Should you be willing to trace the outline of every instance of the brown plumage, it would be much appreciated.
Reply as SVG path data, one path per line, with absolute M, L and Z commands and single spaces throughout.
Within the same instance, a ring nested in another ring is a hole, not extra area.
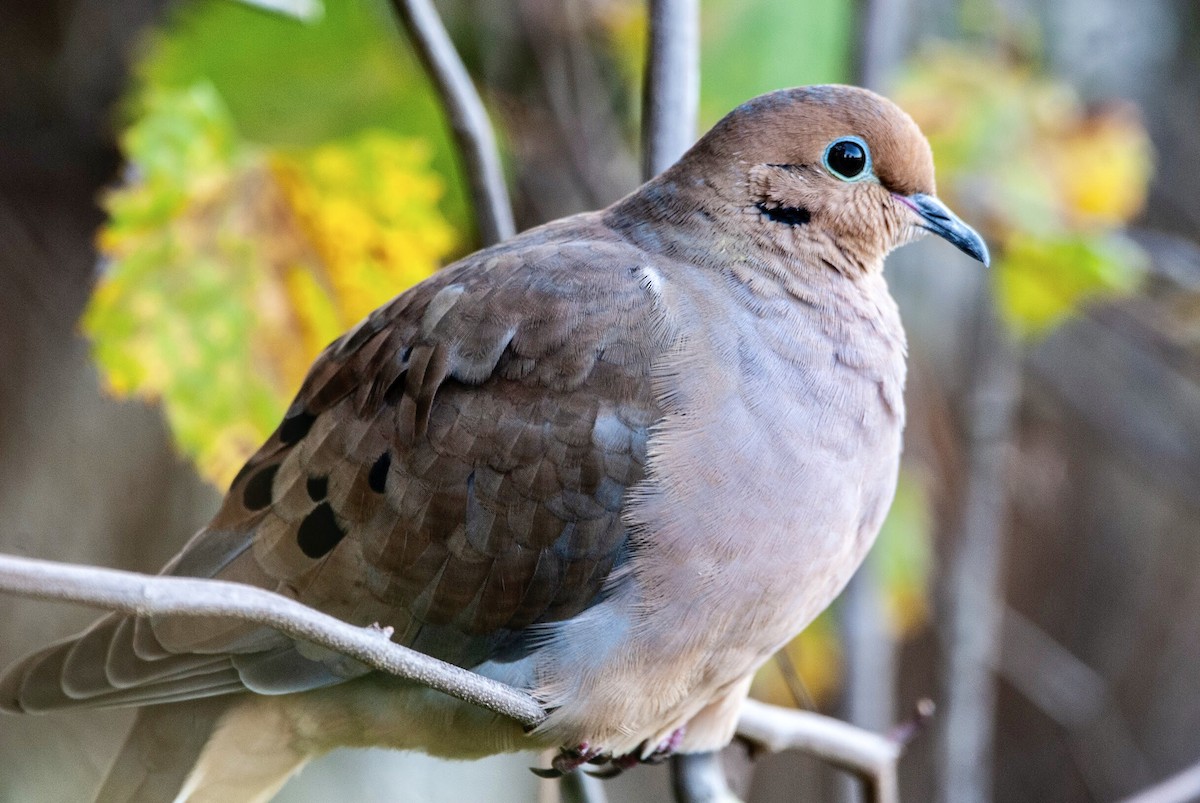
M 103 619 L 85 634 L 25 659 L 0 682 L 0 705 L 17 711 L 184 700 L 252 689 L 207 719 L 219 722 L 193 773 L 191 755 L 170 769 L 131 770 L 153 742 L 133 739 L 107 789 L 111 796 L 172 796 L 185 777 L 194 800 L 269 794 L 308 757 L 342 744 L 379 744 L 461 756 L 548 745 L 591 748 L 613 756 L 648 753 L 685 725 L 681 750 L 711 749 L 729 740 L 752 671 L 827 605 L 857 566 L 878 530 L 894 490 L 903 420 L 904 335 L 880 271 L 886 252 L 930 229 L 986 262 L 980 239 L 936 200 L 930 148 L 908 115 L 875 94 L 845 86 L 780 91 L 752 100 L 726 117 L 671 169 L 608 209 L 551 223 L 459 261 L 380 309 L 321 354 L 279 428 L 236 478 L 219 512 L 166 570 L 266 586 L 356 624 L 391 624 L 399 642 L 531 690 L 552 712 L 545 725 L 527 737 L 513 724 L 249 624 L 220 621 Z

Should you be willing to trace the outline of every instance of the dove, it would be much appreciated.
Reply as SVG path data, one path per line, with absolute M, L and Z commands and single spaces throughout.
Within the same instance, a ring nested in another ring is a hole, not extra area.
M 99 797 L 114 800 L 265 800 L 312 757 L 342 746 L 382 746 L 462 759 L 515 750 L 559 748 L 554 773 L 605 760 L 620 768 L 667 753 L 715 750 L 730 741 L 754 671 L 833 600 L 869 550 L 894 496 L 904 419 L 905 335 L 881 270 L 891 250 L 930 232 L 986 264 L 989 256 L 982 238 L 936 198 L 931 148 L 912 119 L 890 101 L 863 89 L 833 85 L 786 89 L 755 98 L 726 115 L 671 168 L 608 208 L 551 222 L 459 260 L 378 309 L 320 354 L 278 428 L 238 474 L 216 515 L 164 570 L 164 574 L 236 581 L 267 588 L 357 625 L 382 624 L 402 644 L 530 692 L 549 714 L 528 734 L 515 722 L 254 624 L 219 619 L 109 615 L 83 633 L 23 659 L 0 679 L 0 708 L 31 713 L 83 706 L 145 706 Z

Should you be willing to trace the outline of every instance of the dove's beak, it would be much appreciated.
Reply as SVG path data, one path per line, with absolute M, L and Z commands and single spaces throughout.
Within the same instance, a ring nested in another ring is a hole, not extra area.
M 944 239 L 986 266 L 990 264 L 990 256 L 986 244 L 978 233 L 964 222 L 936 197 L 920 193 L 906 196 L 898 195 L 894 196 L 915 212 L 921 219 L 921 227 Z

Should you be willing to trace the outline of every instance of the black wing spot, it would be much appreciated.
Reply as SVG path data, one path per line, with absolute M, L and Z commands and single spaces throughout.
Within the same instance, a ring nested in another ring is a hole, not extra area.
M 316 507 L 300 524 L 297 534 L 297 543 L 301 550 L 307 557 L 315 559 L 328 554 L 345 537 L 346 532 L 338 523 L 332 508 L 327 501 Z
M 306 436 L 316 419 L 316 415 L 305 410 L 300 411 L 284 418 L 279 430 L 280 441 L 285 445 L 291 446 L 298 442 Z
M 391 459 L 389 452 L 384 452 L 375 462 L 369 471 L 368 480 L 369 487 L 375 492 L 380 494 L 384 493 L 389 469 L 390 469 Z
M 239 470 L 230 484 L 230 490 L 236 487 L 249 475 L 251 471 L 257 467 L 255 460 L 251 459 L 244 464 Z
M 801 207 L 785 206 L 770 206 L 760 201 L 757 205 L 758 210 L 770 220 L 791 226 L 803 225 L 809 223 L 811 219 L 811 213 L 806 209 Z
M 262 469 L 252 476 L 246 485 L 243 492 L 243 502 L 246 508 L 253 511 L 258 511 L 266 508 L 272 503 L 272 491 L 273 481 L 279 468 L 279 464 L 273 464 Z
M 308 478 L 306 482 L 306 490 L 311 500 L 315 502 L 320 502 L 326 498 L 328 491 L 328 476 L 314 476 Z
M 394 405 L 403 398 L 407 382 L 407 369 L 405 369 L 389 384 L 384 393 L 384 400 L 387 405 Z

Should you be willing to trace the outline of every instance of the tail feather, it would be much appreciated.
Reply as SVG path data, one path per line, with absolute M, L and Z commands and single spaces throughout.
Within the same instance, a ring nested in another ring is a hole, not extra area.
M 230 701 L 226 698 L 209 698 L 162 706 L 151 706 L 140 710 L 130 733 L 96 798 L 97 803 L 170 803 L 178 798 L 205 745 Z
M 139 638 L 138 619 L 127 617 L 119 621 L 113 633 L 103 660 L 104 672 L 112 688 L 131 688 L 139 685 L 208 672 L 229 665 L 228 660 L 221 656 L 171 653 L 154 641 L 152 635 Z
M 71 645 L 66 647 L 60 674 L 63 692 L 70 698 L 85 699 L 111 690 L 112 686 L 105 669 L 105 662 L 113 630 L 118 620 L 116 616 L 109 616 L 99 621 L 86 631 Z
M 74 707 L 99 707 L 152 704 L 169 700 L 206 697 L 246 690 L 239 674 L 228 657 L 187 655 L 173 655 L 154 662 L 142 661 L 123 645 L 109 650 L 110 638 L 120 631 L 115 620 L 102 620 L 97 626 L 75 639 L 61 642 L 34 653 L 8 669 L 0 679 L 0 711 L 12 713 L 42 713 Z M 110 667 L 108 655 L 112 655 L 118 660 Z
M 59 682 L 42 682 L 47 678 L 59 678 L 71 645 L 67 642 L 56 644 L 28 656 L 17 665 L 7 670 L 0 686 L 0 709 L 14 713 L 38 713 L 76 705 L 76 701 L 65 693 Z
M 119 690 L 103 695 L 75 702 L 75 708 L 99 708 L 153 705 L 181 700 L 196 699 L 245 692 L 245 687 L 241 682 L 235 670 L 227 669 L 220 672 L 124 690 Z

